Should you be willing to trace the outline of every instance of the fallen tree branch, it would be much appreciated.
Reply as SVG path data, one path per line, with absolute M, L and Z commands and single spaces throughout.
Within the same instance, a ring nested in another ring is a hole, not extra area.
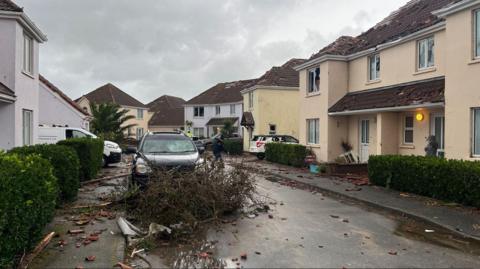
M 35 248 L 32 253 L 31 253 L 25 257 L 19 265 L 18 268 L 20 269 L 24 269 L 28 268 L 29 263 L 47 246 L 55 234 L 55 232 L 52 232 L 45 236 Z
M 111 202 L 105 202 L 107 203 L 98 204 L 84 205 L 80 205 L 72 207 L 70 208 L 73 209 L 79 209 L 90 208 L 105 207 L 113 203 Z
M 87 181 L 82 182 L 80 183 L 82 187 L 83 186 L 88 185 L 96 183 L 103 181 L 109 180 L 113 179 L 128 176 L 132 174 L 130 173 L 123 173 L 121 174 L 110 176 L 100 178 Z

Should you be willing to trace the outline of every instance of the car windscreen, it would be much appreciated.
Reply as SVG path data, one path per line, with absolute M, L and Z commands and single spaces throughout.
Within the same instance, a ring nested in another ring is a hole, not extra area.
M 197 150 L 191 140 L 184 137 L 168 136 L 149 136 L 144 139 L 141 150 L 144 154 L 163 153 L 168 154 L 175 153 L 179 153 L 196 152 Z

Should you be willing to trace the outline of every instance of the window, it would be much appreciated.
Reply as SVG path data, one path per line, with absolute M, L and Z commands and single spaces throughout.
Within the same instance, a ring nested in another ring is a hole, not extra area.
M 33 54 L 34 56 L 33 49 L 33 39 L 29 36 L 25 34 L 24 35 L 23 54 L 23 71 L 29 74 L 33 75 Z
M 66 132 L 66 137 L 67 139 L 74 138 L 82 138 L 89 137 L 86 134 L 80 131 L 76 130 L 71 130 L 67 129 Z
M 142 109 L 137 109 L 137 119 L 143 119 L 144 114 L 144 110 Z
M 254 100 L 253 91 L 249 91 L 251 92 L 248 92 L 249 104 L 249 108 L 253 108 L 253 102 Z
M 236 114 L 236 107 L 233 103 L 231 106 L 230 104 L 230 114 L 232 115 Z
M 477 108 L 473 109 L 473 125 L 472 146 L 472 155 L 478 157 L 480 157 L 480 108 Z
M 136 131 L 136 139 L 139 140 L 141 139 L 144 133 L 144 129 L 142 128 L 137 128 Z
M 194 117 L 204 117 L 204 107 L 194 107 Z
M 414 122 L 414 117 L 410 115 L 409 116 L 405 116 L 404 123 L 404 144 L 413 144 L 414 141 L 413 136 L 414 130 L 413 132 Z
M 473 12 L 475 17 L 474 21 L 475 23 L 474 27 L 475 31 L 474 36 L 475 36 L 474 40 L 475 54 L 475 58 L 476 58 L 480 57 L 480 9 Z
M 269 134 L 272 135 L 276 134 L 276 125 L 274 124 L 269 124 Z
M 308 71 L 308 91 L 309 95 L 311 93 L 319 92 L 320 82 L 320 68 L 315 68 Z
M 215 106 L 215 113 L 216 115 L 220 115 L 221 113 L 221 107 L 219 106 Z
M 418 42 L 418 69 L 423 69 L 427 68 L 435 66 L 434 65 L 434 37 L 429 37 Z
M 371 81 L 378 80 L 380 77 L 380 55 L 378 54 L 374 55 L 369 57 L 369 80 Z
M 23 123 L 23 145 L 32 145 L 33 143 L 33 132 L 32 134 L 33 126 L 33 111 L 27 110 L 23 110 L 22 125 Z
M 307 143 L 310 144 L 318 144 L 319 142 L 319 119 L 310 119 L 308 120 L 307 121 Z
M 196 137 L 202 138 L 205 137 L 204 132 L 204 128 L 193 128 L 193 135 Z

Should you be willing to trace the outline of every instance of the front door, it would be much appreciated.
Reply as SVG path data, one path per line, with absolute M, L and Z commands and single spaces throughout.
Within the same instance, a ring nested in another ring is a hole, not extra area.
M 369 156 L 369 143 L 370 143 L 369 139 L 370 131 L 370 120 L 366 119 L 362 119 L 361 121 L 360 119 L 360 137 L 359 154 L 360 162 L 364 163 L 368 162 Z
M 445 118 L 443 113 L 436 113 L 431 115 L 431 135 L 435 136 L 435 139 L 438 144 L 438 148 L 437 155 L 441 157 L 445 156 L 444 155 L 444 148 L 445 122 Z

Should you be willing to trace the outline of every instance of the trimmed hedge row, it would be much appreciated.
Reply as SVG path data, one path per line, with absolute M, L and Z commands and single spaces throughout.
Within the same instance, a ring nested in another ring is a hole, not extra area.
M 78 190 L 80 186 L 79 179 L 79 174 L 80 162 L 76 152 L 70 147 L 52 144 L 43 144 L 41 145 L 37 145 L 14 148 L 9 152 L 25 156 L 33 154 L 37 154 L 50 162 L 54 169 L 53 172 L 58 181 L 60 192 L 57 200 L 58 204 L 64 201 L 73 201 L 77 196 Z
M 227 139 L 225 140 L 224 141 L 224 149 L 226 153 L 233 155 L 241 155 L 243 152 L 243 141 L 236 139 L 238 140 L 231 140 Z
M 273 143 L 267 143 L 265 146 L 265 156 L 268 161 L 298 167 L 303 167 L 305 164 L 305 158 L 307 154 L 307 150 L 306 146 L 297 144 Z
M 14 154 L 10 154 L 0 153 L 0 192 L 1 196 L 0 203 L 0 268 L 11 267 L 19 254 L 29 250 L 37 241 L 41 236 L 43 228 L 52 218 L 54 214 L 58 192 L 58 186 L 57 181 L 53 173 L 53 168 L 49 162 L 37 155 L 22 156 Z
M 76 152 L 79 158 L 80 162 L 80 181 L 86 181 L 94 178 L 101 169 L 103 154 L 104 144 L 103 140 L 99 139 L 85 138 L 73 138 L 71 139 L 63 140 L 58 142 L 58 145 L 62 145 L 67 146 L 73 148 Z
M 397 156 L 371 156 L 369 160 L 368 167 L 370 182 L 376 185 L 388 187 L 399 191 L 415 193 L 421 195 L 471 206 L 480 207 L 480 162 L 476 162 L 457 160 L 448 160 L 440 158 L 415 156 Z

